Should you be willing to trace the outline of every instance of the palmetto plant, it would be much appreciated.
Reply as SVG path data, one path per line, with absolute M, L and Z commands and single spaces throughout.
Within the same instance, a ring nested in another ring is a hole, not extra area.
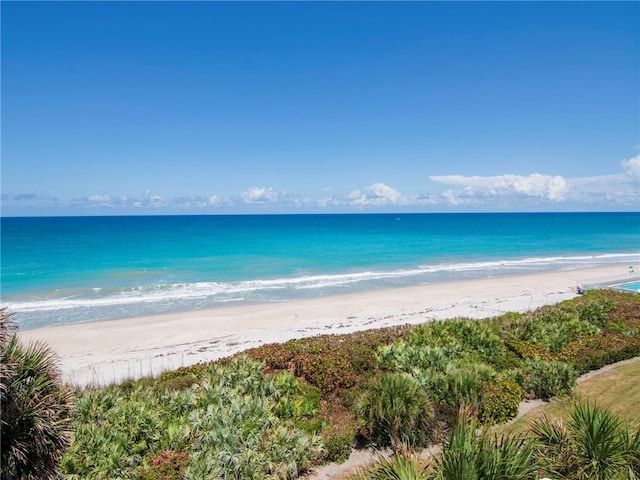
M 449 439 L 444 443 L 442 453 L 435 463 L 433 478 L 439 480 L 523 480 L 536 478 L 536 467 L 533 460 L 534 450 L 534 444 L 525 437 L 520 435 L 498 437 L 490 434 L 486 429 L 478 433 L 478 424 L 468 408 L 462 407 L 459 412 L 458 420 L 452 429 Z
M 432 407 L 431 402 L 423 388 L 411 376 L 404 374 L 384 374 L 374 381 L 359 404 L 359 413 L 365 433 L 382 446 L 391 446 L 395 451 L 407 444 L 418 447 L 427 445 L 432 435 Z
M 568 395 L 573 390 L 577 377 L 577 373 L 573 367 L 566 363 L 554 360 L 550 361 L 535 359 L 526 359 L 523 363 L 522 367 L 514 370 L 509 374 L 516 382 L 520 384 L 525 391 L 535 395 L 536 398 L 547 399 L 558 396 Z
M 381 456 L 376 463 L 365 468 L 355 476 L 355 480 L 428 480 L 427 468 L 421 464 L 420 460 L 416 455 L 405 452 L 398 452 L 389 457 Z
M 242 479 L 247 478 L 296 478 L 299 472 L 309 467 L 322 453 L 320 439 L 295 429 L 289 421 L 279 418 L 276 414 L 287 392 L 278 389 L 278 385 L 284 383 L 291 394 L 298 389 L 291 387 L 289 378 L 267 377 L 262 372 L 261 364 L 240 357 L 226 366 L 221 366 L 211 372 L 208 382 L 201 387 L 203 408 L 194 411 L 188 419 L 195 439 L 189 465 L 185 473 L 186 479 L 217 478 Z
M 184 390 L 160 390 L 144 382 L 86 390 L 80 394 L 74 416 L 77 422 L 74 441 L 62 462 L 64 473 L 70 478 L 112 479 L 117 478 L 162 478 L 154 475 L 160 463 L 175 478 L 295 478 L 323 453 L 319 439 L 295 429 L 292 424 L 299 417 L 297 412 L 281 417 L 282 404 L 294 404 L 300 390 L 296 379 L 286 372 L 275 377 L 263 374 L 263 364 L 241 357 L 231 361 L 206 367 L 201 378 Z
M 612 412 L 590 403 L 578 403 L 570 407 L 568 421 L 554 420 L 545 416 L 532 424 L 532 431 L 541 446 L 538 452 L 538 456 L 549 472 L 563 477 L 589 480 L 620 479 L 629 479 L 640 478 L 639 461 L 640 429 L 634 431 Z
M 497 356 L 504 352 L 504 346 L 499 336 L 487 325 L 473 320 L 463 319 L 456 319 L 446 321 L 420 325 L 410 331 L 407 341 L 410 345 L 440 347 L 457 347 L 468 354 L 472 354 L 480 358 L 489 359 Z
M 23 344 L 15 334 L 11 314 L 5 309 L 0 309 L 0 397 L 2 408 L 0 428 L 2 442 L 1 451 L 0 475 L 2 479 L 50 479 L 58 477 L 58 461 L 69 443 L 71 397 L 67 388 L 62 384 L 55 354 L 43 343 Z

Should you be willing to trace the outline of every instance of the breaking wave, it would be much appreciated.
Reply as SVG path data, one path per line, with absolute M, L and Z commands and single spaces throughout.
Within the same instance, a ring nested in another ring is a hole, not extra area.
M 475 262 L 449 263 L 420 265 L 415 268 L 407 269 L 350 272 L 331 274 L 304 275 L 287 278 L 259 279 L 231 282 L 193 282 L 145 285 L 122 288 L 93 288 L 51 291 L 43 298 L 12 298 L 4 304 L 18 314 L 18 321 L 22 328 L 35 328 L 46 325 L 122 318 L 211 307 L 231 303 L 249 303 L 274 302 L 409 285 L 541 271 L 592 267 L 625 262 L 640 262 L 640 254 L 602 254 L 598 255 L 543 257 Z

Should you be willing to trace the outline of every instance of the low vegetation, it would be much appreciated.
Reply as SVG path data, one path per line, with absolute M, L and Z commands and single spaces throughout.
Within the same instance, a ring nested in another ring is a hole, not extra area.
M 480 426 L 472 409 L 463 406 L 459 410 L 458 416 L 442 446 L 442 453 L 423 462 L 410 451 L 397 451 L 390 457 L 383 457 L 377 462 L 346 478 L 353 480 L 465 480 L 476 479 L 533 480 L 548 477 L 569 480 L 632 480 L 640 478 L 640 426 L 627 423 L 610 411 L 588 403 L 573 403 L 568 410 L 569 421 L 554 418 L 542 417 L 531 426 L 529 434 L 520 433 L 498 434 Z
M 549 443 L 543 451 L 523 437 L 475 436 L 475 429 L 501 423 L 515 416 L 522 399 L 547 399 L 572 395 L 578 374 L 640 354 L 640 295 L 597 290 L 575 299 L 525 314 L 511 314 L 483 321 L 463 319 L 374 330 L 346 335 L 326 335 L 267 345 L 221 361 L 182 368 L 153 379 L 131 381 L 104 388 L 89 388 L 74 392 L 73 439 L 59 465 L 66 478 L 135 478 L 159 480 L 201 478 L 295 478 L 312 466 L 345 459 L 355 445 L 393 448 L 397 455 L 361 474 L 365 478 L 533 478 L 543 472 L 531 469 L 531 460 L 546 454 L 580 465 L 582 460 L 566 457 L 583 450 L 565 445 L 578 440 L 567 423 L 560 446 Z M 444 451 L 437 462 L 427 465 L 405 452 L 444 440 Z M 637 446 L 636 427 L 620 424 L 614 439 L 628 438 L 627 446 Z M 417 476 L 384 476 L 397 466 Z M 636 458 L 626 455 L 626 472 L 634 472 Z M 618 478 L 622 469 L 608 477 L 599 477 L 591 471 L 589 478 Z M 562 467 L 550 464 L 545 467 L 551 475 Z
M 0 430 L 1 446 L 0 479 L 51 479 L 58 478 L 59 469 L 58 464 L 63 453 L 69 444 L 71 429 L 70 415 L 71 405 L 71 395 L 69 390 L 61 384 L 60 375 L 53 352 L 45 345 L 39 343 L 25 344 L 17 339 L 12 317 L 6 309 L 0 309 L 0 403 L 1 407 Z
M 132 382 L 103 389 L 79 391 L 74 419 L 77 426 L 73 444 L 62 460 L 63 470 L 72 478 L 88 478 L 101 479 L 124 478 L 161 479 L 170 478 L 202 479 L 207 478 L 290 478 L 322 459 L 324 454 L 321 439 L 312 431 L 305 431 L 306 421 L 316 415 L 319 408 L 318 396 L 303 396 L 304 389 L 296 378 L 286 371 L 266 376 L 263 364 L 244 356 L 223 363 L 210 365 L 202 369 L 199 379 L 187 388 L 172 391 L 166 388 L 158 390 L 158 383 L 151 381 Z

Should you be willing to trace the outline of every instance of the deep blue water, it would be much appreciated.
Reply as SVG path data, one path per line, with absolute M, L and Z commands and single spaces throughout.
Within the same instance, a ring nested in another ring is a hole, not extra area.
M 231 302 L 249 303 L 278 301 L 448 280 L 602 265 L 617 262 L 640 263 L 640 213 L 539 213 L 531 214 L 400 214 L 100 217 L 2 218 L 1 241 L 2 280 L 0 292 L 3 304 L 14 310 L 21 328 L 133 316 L 214 306 Z

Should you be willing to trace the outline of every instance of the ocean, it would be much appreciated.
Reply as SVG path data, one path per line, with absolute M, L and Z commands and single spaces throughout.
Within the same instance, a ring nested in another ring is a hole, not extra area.
M 1 274 L 0 297 L 3 305 L 12 310 L 21 329 L 189 310 L 223 305 L 274 302 L 452 280 L 587 267 L 619 263 L 640 265 L 640 213 L 491 213 L 482 214 L 362 214 L 85 217 L 1 218 Z

